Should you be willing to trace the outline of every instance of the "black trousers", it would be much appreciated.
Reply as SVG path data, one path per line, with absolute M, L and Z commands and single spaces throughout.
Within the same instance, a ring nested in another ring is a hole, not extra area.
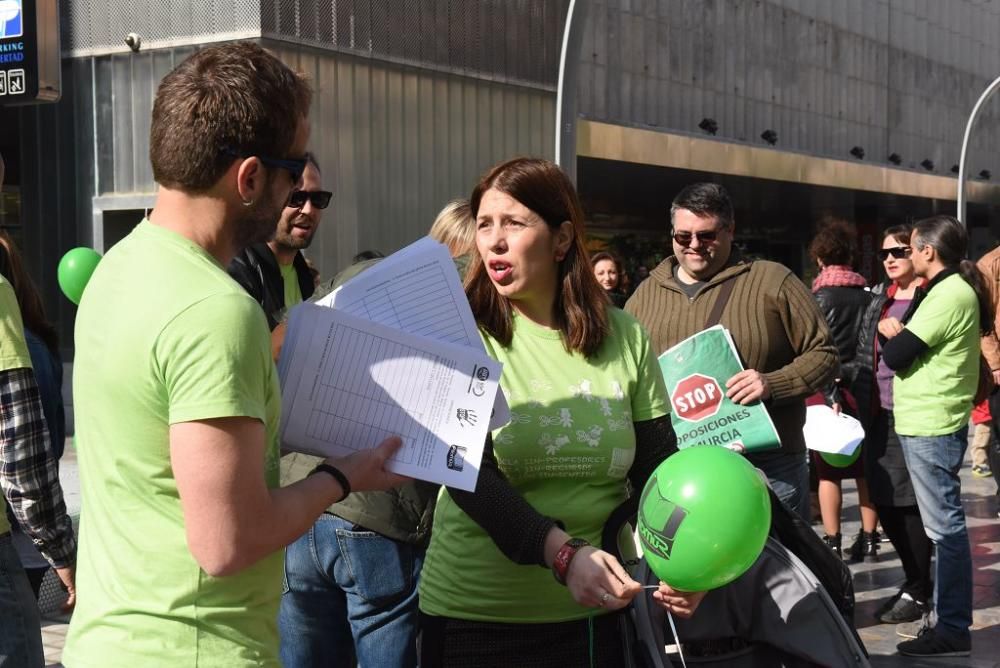
M 919 602 L 930 603 L 933 593 L 931 562 L 933 543 L 926 535 L 919 511 L 917 506 L 890 506 L 876 505 L 876 510 L 883 529 L 899 555 L 906 580 L 901 590 Z

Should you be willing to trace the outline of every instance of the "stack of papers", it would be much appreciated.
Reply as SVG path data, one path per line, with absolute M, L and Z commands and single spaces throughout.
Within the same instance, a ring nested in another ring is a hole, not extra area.
M 278 367 L 282 390 L 282 443 L 286 449 L 321 456 L 341 456 L 376 446 L 387 437 L 398 434 L 404 443 L 387 468 L 397 473 L 470 491 L 475 489 L 487 432 L 509 421 L 509 408 L 498 386 L 502 366 L 486 354 L 456 269 L 446 247 L 426 237 L 369 268 L 315 304 L 302 304 L 292 309 Z

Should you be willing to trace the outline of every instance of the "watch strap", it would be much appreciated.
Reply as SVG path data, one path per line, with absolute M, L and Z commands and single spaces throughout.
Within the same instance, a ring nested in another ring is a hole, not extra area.
M 582 548 L 590 545 L 590 543 L 584 539 L 578 538 L 571 538 L 559 548 L 553 561 L 552 568 L 553 574 L 557 582 L 566 586 L 566 579 L 571 561 L 578 551 Z
M 337 468 L 327 463 L 320 463 L 308 474 L 311 475 L 322 472 L 330 475 L 338 482 L 343 492 L 343 496 L 334 503 L 338 503 L 344 500 L 351 492 L 351 486 L 345 474 Z

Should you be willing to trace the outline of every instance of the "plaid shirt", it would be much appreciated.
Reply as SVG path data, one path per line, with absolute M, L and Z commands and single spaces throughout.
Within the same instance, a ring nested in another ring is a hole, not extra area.
M 39 393 L 32 370 L 27 367 L 0 371 L 0 487 L 19 526 L 31 538 L 41 554 L 55 567 L 71 566 L 75 561 L 76 543 L 71 520 L 67 514 L 58 475 L 57 463 L 47 446 L 48 434 Z

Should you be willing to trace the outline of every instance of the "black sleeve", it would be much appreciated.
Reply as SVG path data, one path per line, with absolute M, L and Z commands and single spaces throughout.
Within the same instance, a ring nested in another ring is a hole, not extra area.
M 929 346 L 906 328 L 900 333 L 885 342 L 882 349 L 882 358 L 888 367 L 894 371 L 899 371 L 908 368 Z
M 246 249 L 233 259 L 227 268 L 227 271 L 234 280 L 259 303 L 263 304 L 263 286 L 259 273 L 255 270 L 250 261 Z
M 646 482 L 660 463 L 670 456 L 678 451 L 676 435 L 669 414 L 656 419 L 634 423 L 636 446 L 636 455 L 628 476 L 636 497 L 640 494 Z
M 526 565 L 536 564 L 545 567 L 544 554 L 545 539 L 552 527 L 557 525 L 556 521 L 540 514 L 514 489 L 499 468 L 493 451 L 492 438 L 487 437 L 475 493 L 448 487 L 447 491 L 456 504 L 480 526 L 484 529 L 504 555 L 517 564 Z

